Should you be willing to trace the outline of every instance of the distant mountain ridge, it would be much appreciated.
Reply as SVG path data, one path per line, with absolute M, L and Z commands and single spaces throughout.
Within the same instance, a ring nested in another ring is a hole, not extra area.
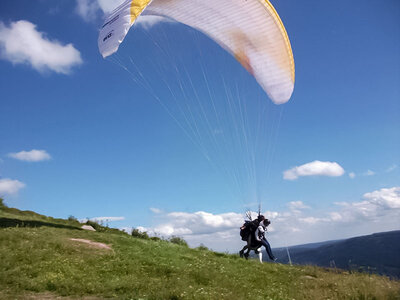
M 300 245 L 288 247 L 292 263 L 295 264 L 306 264 L 350 270 L 375 273 L 396 278 L 400 278 L 400 230 L 386 232 L 376 233 L 369 235 L 351 238 L 347 239 Z M 289 261 L 286 248 L 277 248 L 272 251 L 281 263 L 289 263 Z

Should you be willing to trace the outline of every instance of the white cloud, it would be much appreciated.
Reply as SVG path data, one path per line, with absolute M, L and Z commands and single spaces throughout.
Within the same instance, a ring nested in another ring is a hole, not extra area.
M 79 0 L 77 1 L 76 10 L 77 14 L 87 21 L 91 21 L 95 20 L 98 10 L 99 12 L 100 7 L 97 1 L 89 0 Z
M 341 202 L 335 203 L 341 208 L 340 211 L 331 213 L 331 220 L 348 224 L 351 223 L 357 223 L 368 222 L 365 224 L 393 223 L 400 227 L 400 187 L 394 187 L 392 188 L 385 188 L 368 193 L 363 194 L 363 201 L 355 202 Z
M 336 212 L 332 212 L 330 213 L 329 214 L 329 218 L 333 221 L 338 221 L 342 220 L 342 215 L 340 213 Z
M 329 219 L 327 218 L 320 218 L 314 217 L 310 216 L 312 217 L 299 218 L 299 221 L 305 223 L 314 225 L 315 224 L 320 222 L 329 221 Z
M 77 0 L 75 9 L 77 14 L 82 17 L 86 21 L 91 21 L 95 20 L 99 13 L 106 14 L 110 13 L 112 11 L 117 7 L 125 1 L 123 0 Z
M 288 206 L 290 210 L 301 210 L 310 208 L 310 207 L 306 205 L 301 201 L 291 201 L 293 202 L 289 202 L 287 206 Z
M 53 71 L 57 73 L 68 74 L 74 66 L 80 65 L 82 61 L 79 51 L 71 44 L 64 45 L 55 40 L 50 40 L 46 37 L 45 33 L 37 31 L 36 25 L 28 21 L 23 20 L 12 22 L 8 28 L 4 23 L 0 22 L 0 57 L 15 64 L 27 64 L 39 72 L 48 71 Z
M 212 232 L 215 232 L 216 229 L 221 231 L 227 228 L 230 228 L 236 225 L 238 218 L 242 219 L 244 217 L 235 213 L 227 213 L 214 215 L 214 214 L 201 211 L 193 213 L 177 212 L 168 213 L 167 218 L 174 222 L 172 222 L 174 230 L 174 234 L 179 234 L 175 230 L 176 227 L 179 231 L 189 232 L 199 234 L 204 234 Z
M 14 195 L 18 193 L 19 190 L 25 187 L 25 184 L 17 180 L 7 179 L 9 178 L 2 178 L 4 179 L 0 179 L 0 195 L 6 194 L 10 195 Z
M 363 197 L 367 201 L 383 208 L 392 209 L 396 208 L 400 208 L 400 187 L 395 187 L 391 188 L 383 188 L 379 190 L 369 193 L 364 194 Z
M 40 161 L 49 160 L 51 159 L 51 156 L 44 150 L 38 150 L 32 149 L 34 150 L 26 151 L 22 151 L 15 153 L 9 153 L 8 156 L 19 160 L 32 162 L 36 162 Z
M 400 186 L 378 190 L 364 194 L 361 201 L 351 202 L 338 202 L 334 208 L 323 211 L 313 209 L 300 201 L 287 203 L 288 211 L 277 212 L 267 211 L 263 213 L 272 222 L 268 229 L 267 237 L 273 247 L 300 244 L 345 238 L 378 232 L 398 229 L 400 225 Z M 166 237 L 173 235 L 182 236 L 193 248 L 202 244 L 214 250 L 236 252 L 245 244 L 239 237 L 239 228 L 244 222 L 244 214 L 232 212 L 228 213 L 216 214 L 201 211 L 193 213 L 181 212 L 161 213 L 157 215 L 158 224 L 151 228 L 139 227 L 140 231 L 145 231 L 152 235 L 160 235 Z M 256 216 L 255 211 L 251 215 Z
M 335 162 L 324 162 L 316 160 L 312 162 L 301 165 L 302 166 L 297 166 L 288 170 L 284 171 L 283 178 L 287 180 L 294 180 L 299 177 L 306 176 L 329 176 L 333 177 L 342 176 L 345 172 L 343 168 L 339 164 Z
M 361 175 L 366 176 L 371 176 L 375 175 L 375 172 L 371 170 L 368 170 Z
M 356 175 L 354 172 L 350 172 L 349 175 L 350 178 L 353 179 L 357 176 Z
M 126 1 L 124 0 L 97 0 L 99 6 L 104 13 L 109 13 L 117 7 L 124 2 Z
M 161 214 L 163 211 L 157 208 L 150 208 L 150 211 L 156 214 Z
M 395 164 L 386 169 L 386 172 L 391 172 L 395 170 L 396 168 L 397 170 L 397 165 Z
M 86 21 L 91 21 L 95 20 L 99 13 L 105 15 L 107 15 L 125 1 L 123 0 L 77 0 L 75 9 L 78 15 L 82 17 Z M 147 30 L 148 29 L 161 22 L 170 22 L 170 20 L 166 18 L 159 16 L 149 15 L 145 15 L 145 11 L 137 20 L 136 25 L 141 27 Z
M 214 248 L 224 251 L 228 249 L 227 246 L 231 241 L 237 240 L 239 228 L 243 224 L 244 215 L 235 213 L 212 214 L 207 212 L 200 211 L 195 213 L 179 212 L 166 213 L 163 215 L 158 215 L 157 219 L 160 223 L 153 228 L 137 227 L 141 231 L 145 231 L 152 235 L 160 235 L 164 237 L 168 237 L 174 235 L 183 237 L 192 247 L 197 246 L 202 243 Z
M 136 25 L 140 26 L 145 29 L 147 30 L 154 26 L 154 25 L 158 24 L 162 22 L 170 22 L 172 21 L 164 17 L 151 15 L 147 15 L 143 14 L 137 20 Z

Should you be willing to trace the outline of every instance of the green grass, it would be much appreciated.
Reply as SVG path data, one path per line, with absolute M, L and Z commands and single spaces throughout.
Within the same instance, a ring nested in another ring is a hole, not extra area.
M 245 261 L 237 256 L 213 252 L 206 249 L 191 249 L 185 246 L 162 240 L 141 239 L 112 231 L 92 232 L 79 230 L 75 221 L 49 219 L 34 213 L 11 212 L 3 207 L 0 211 L 0 219 L 22 219 L 26 222 L 33 219 L 66 227 L 46 225 L 38 227 L 0 227 L 0 299 L 51 299 L 55 297 L 97 299 L 109 298 L 126 299 L 301 299 L 400 299 L 400 282 L 378 276 L 358 273 L 352 274 L 308 266 L 291 266 L 268 263 L 261 264 L 255 260 Z M 99 249 L 70 240 L 70 238 L 82 238 L 111 245 L 113 250 Z

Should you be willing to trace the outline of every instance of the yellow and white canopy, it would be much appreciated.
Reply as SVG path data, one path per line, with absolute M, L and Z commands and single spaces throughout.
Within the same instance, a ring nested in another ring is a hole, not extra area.
M 109 15 L 101 29 L 98 41 L 99 49 L 104 58 L 117 51 L 120 44 L 123 40 L 130 28 L 141 14 L 161 16 L 169 18 L 201 31 L 215 41 L 234 56 L 256 79 L 274 103 L 279 104 L 287 102 L 291 97 L 294 87 L 295 73 L 293 56 L 288 35 L 276 11 L 268 0 L 136 0 L 127 0 L 117 8 Z

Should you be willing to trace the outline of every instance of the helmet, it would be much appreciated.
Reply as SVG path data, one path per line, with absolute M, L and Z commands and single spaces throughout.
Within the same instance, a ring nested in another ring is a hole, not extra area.
M 258 215 L 257 220 L 260 222 L 266 219 L 265 218 L 263 215 L 262 215 Z
M 270 220 L 269 219 L 265 219 L 264 221 L 264 225 L 267 226 L 271 224 Z

